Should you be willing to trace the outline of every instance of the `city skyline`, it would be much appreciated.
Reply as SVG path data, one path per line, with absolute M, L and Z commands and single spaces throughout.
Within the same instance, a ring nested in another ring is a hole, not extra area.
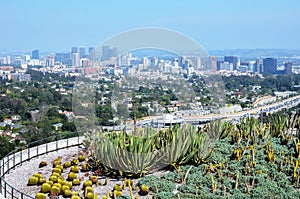
M 194 39 L 207 50 L 213 49 L 262 48 L 274 48 L 299 49 L 300 39 L 300 27 L 298 26 L 300 2 L 296 0 L 290 0 L 282 2 L 250 0 L 241 2 L 236 0 L 228 1 L 215 0 L 202 2 L 195 1 L 181 2 L 165 1 L 161 2 L 157 0 L 144 2 L 136 1 L 107 1 L 103 2 L 91 0 L 87 1 L 61 1 L 55 0 L 47 2 L 34 0 L 24 1 L 19 0 L 9 1 L 5 0 L 0 2 L 0 23 L 5 27 L 0 34 L 0 50 L 5 49 L 11 51 L 39 49 L 43 51 L 68 51 L 70 46 L 95 46 L 114 35 L 127 30 L 145 27 L 160 27 L 178 31 Z

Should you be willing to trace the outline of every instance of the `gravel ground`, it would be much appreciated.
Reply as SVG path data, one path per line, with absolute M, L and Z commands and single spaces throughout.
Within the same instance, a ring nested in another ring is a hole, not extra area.
M 62 163 L 69 161 L 73 158 L 77 157 L 78 153 L 83 152 L 83 149 L 78 147 L 71 147 L 73 148 L 63 149 L 56 152 L 52 152 L 46 155 L 43 155 L 25 162 L 21 165 L 10 171 L 9 174 L 5 175 L 5 180 L 11 185 L 26 194 L 33 197 L 40 191 L 40 186 L 27 186 L 28 179 L 35 173 L 41 172 L 44 178 L 48 180 L 51 174 L 53 169 L 52 164 L 55 158 L 62 157 Z M 98 193 L 100 198 L 105 195 L 107 191 L 112 191 L 114 185 L 118 183 L 123 184 L 122 179 L 116 179 L 108 178 L 108 184 L 105 186 L 97 185 L 99 186 L 93 185 L 95 193 Z M 133 186 L 134 197 L 137 196 L 142 199 L 145 198 L 152 198 L 151 193 L 146 196 L 139 196 L 138 193 L 139 189 Z M 82 195 L 82 186 L 73 186 L 72 191 L 77 191 Z M 42 168 L 38 168 L 40 161 L 45 161 L 49 164 L 47 166 Z M 78 178 L 87 179 L 89 178 L 82 172 L 77 174 Z M 66 179 L 70 169 L 68 168 L 63 170 L 63 175 Z M 129 189 L 127 188 L 121 192 L 125 195 L 129 195 Z M 106 176 L 100 176 L 99 180 L 104 183 Z M 158 172 L 154 174 L 160 176 L 165 172 Z M 134 186 L 137 182 L 137 180 L 133 180 Z

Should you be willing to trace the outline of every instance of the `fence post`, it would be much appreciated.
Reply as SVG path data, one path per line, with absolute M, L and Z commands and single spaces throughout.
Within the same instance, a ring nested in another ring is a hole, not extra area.
M 6 182 L 4 182 L 4 198 L 6 198 Z
M 14 189 L 11 185 L 11 193 L 12 199 L 14 198 Z
M 22 161 L 23 163 L 22 156 L 23 151 L 21 149 L 20 154 L 20 164 L 22 167 Z
M 13 167 L 15 170 L 15 153 L 13 153 Z
M 37 158 L 39 155 L 39 145 L 37 145 Z
M 2 177 L 0 177 L 0 194 L 2 194 Z
M 48 154 L 48 141 L 47 139 L 46 146 L 46 154 Z
M 30 149 L 29 144 L 27 149 L 28 157 L 28 161 L 30 158 Z

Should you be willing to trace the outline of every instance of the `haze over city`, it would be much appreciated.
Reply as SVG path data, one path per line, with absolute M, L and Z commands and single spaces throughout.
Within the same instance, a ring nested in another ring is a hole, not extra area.
M 194 39 L 206 49 L 234 49 L 241 48 L 245 49 L 264 48 L 299 49 L 300 39 L 300 28 L 299 24 L 300 12 L 300 2 L 296 0 L 279 1 L 263 0 L 265 1 L 253 0 L 241 1 L 237 0 L 225 1 L 220 0 L 204 1 L 161 1 L 157 0 L 149 1 L 139 1 L 135 0 L 125 1 L 103 1 L 91 0 L 87 1 L 71 0 L 61 1 L 57 0 L 47 1 L 29 0 L 25 1 L 19 0 L 1 0 L 0 5 L 0 22 L 2 26 L 0 34 L 0 50 L 17 51 L 39 49 L 43 51 L 68 51 L 71 46 L 96 46 L 111 36 L 130 29 L 145 27 L 159 27 L 171 29 L 184 33 Z

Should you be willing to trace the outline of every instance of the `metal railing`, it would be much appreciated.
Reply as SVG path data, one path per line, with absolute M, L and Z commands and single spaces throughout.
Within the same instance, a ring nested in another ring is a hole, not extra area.
M 72 132 L 74 133 L 61 134 L 33 142 L 21 147 L 14 150 L 4 157 L 0 162 L 0 197 L 2 193 L 4 198 L 19 199 L 34 199 L 34 197 L 28 195 L 19 190 L 12 185 L 5 181 L 5 175 L 9 174 L 9 171 L 13 169 L 17 166 L 22 164 L 24 162 L 42 155 L 62 149 L 68 148 L 81 145 L 84 138 L 83 132 Z

